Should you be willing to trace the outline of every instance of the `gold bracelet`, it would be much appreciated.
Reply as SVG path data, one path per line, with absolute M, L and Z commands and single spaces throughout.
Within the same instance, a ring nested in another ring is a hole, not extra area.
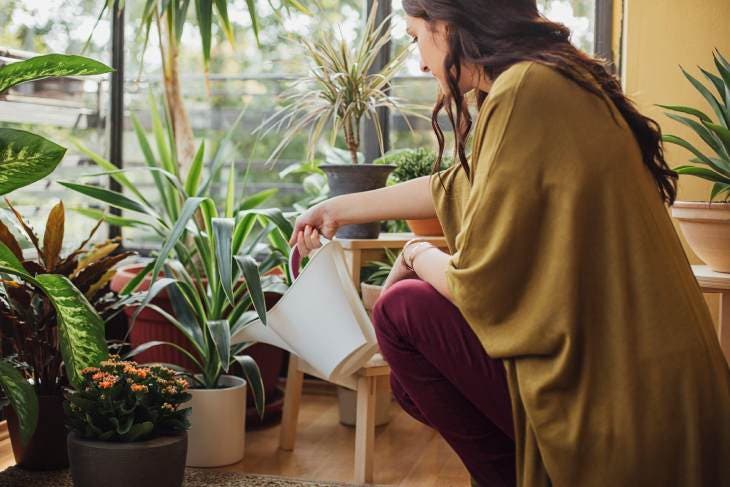
M 425 248 L 418 252 L 415 249 L 409 263 L 407 258 L 404 253 L 403 263 L 408 270 L 412 272 L 416 272 L 413 266 L 416 257 L 425 251 L 432 248 L 437 248 L 429 242 L 421 241 L 416 245 L 424 246 L 425 243 Z

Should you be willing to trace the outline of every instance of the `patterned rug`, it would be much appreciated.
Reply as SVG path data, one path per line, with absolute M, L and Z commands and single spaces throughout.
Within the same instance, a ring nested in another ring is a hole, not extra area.
M 217 470 L 187 468 L 183 487 L 355 487 L 354 484 L 320 481 L 311 481 L 271 476 L 215 471 Z M 72 487 L 73 484 L 68 470 L 62 470 L 46 472 L 31 472 L 15 467 L 10 467 L 0 473 L 0 487 Z

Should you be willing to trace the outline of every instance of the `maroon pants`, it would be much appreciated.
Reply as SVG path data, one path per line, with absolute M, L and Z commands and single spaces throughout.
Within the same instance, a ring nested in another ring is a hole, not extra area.
M 476 482 L 482 487 L 515 486 L 515 456 L 514 433 L 509 393 L 502 362 L 489 357 L 476 336 L 455 306 L 426 282 L 418 280 L 405 280 L 396 284 L 381 296 L 373 312 L 373 320 L 381 351 L 391 368 L 391 382 L 394 398 L 413 417 L 438 431 L 457 453 Z

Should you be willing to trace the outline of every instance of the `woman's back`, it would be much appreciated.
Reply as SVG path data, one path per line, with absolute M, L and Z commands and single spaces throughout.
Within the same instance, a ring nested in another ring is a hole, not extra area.
M 517 63 L 497 78 L 476 124 L 470 186 L 463 171 L 452 167 L 443 175 L 448 191 L 444 193 L 437 176 L 433 181 L 434 200 L 454 255 L 447 276 L 454 300 L 491 357 L 505 359 L 515 415 L 520 477 L 526 485 L 547 485 L 547 476 L 557 485 L 730 485 L 730 466 L 720 467 L 717 458 L 730 458 L 730 374 L 714 333 L 711 318 L 669 217 L 630 128 L 610 101 L 592 94 L 551 67 L 531 62 Z M 698 455 L 714 444 L 711 456 Z

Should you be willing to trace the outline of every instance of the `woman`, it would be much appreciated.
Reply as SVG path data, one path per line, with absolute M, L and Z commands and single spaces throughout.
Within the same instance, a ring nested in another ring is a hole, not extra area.
M 455 132 L 455 165 L 439 174 L 375 191 L 337 197 L 313 207 L 297 220 L 294 241 L 305 254 L 319 247 L 319 234 L 332 237 L 339 225 L 397 218 L 440 218 L 450 252 L 446 253 L 423 242 L 410 242 L 402 251 L 373 314 L 381 351 L 391 365 L 393 394 L 408 413 L 439 431 L 461 458 L 478 486 L 730 486 L 730 373 L 715 336 L 712 321 L 666 209 L 676 196 L 676 176 L 664 160 L 659 126 L 636 110 L 604 65 L 576 49 L 569 41 L 569 30 L 540 16 L 533 0 L 403 0 L 409 31 L 419 46 L 422 70 L 436 77 L 443 93 L 432 115 L 441 155 L 444 151 L 444 136 L 437 122 L 437 113 L 446 108 Z M 470 161 L 465 150 L 472 124 L 464 94 L 473 90 L 479 106 Z

